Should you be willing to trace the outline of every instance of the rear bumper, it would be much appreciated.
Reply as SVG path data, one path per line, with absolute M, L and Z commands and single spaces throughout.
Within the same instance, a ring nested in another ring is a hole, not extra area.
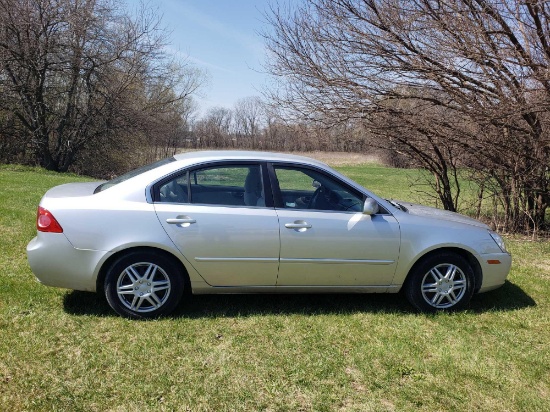
M 110 252 L 103 251 L 75 249 L 63 233 L 44 233 L 40 232 L 27 246 L 27 258 L 32 271 L 38 280 L 44 285 L 85 291 L 96 291 L 96 284 L 97 268 Z
M 511 255 L 506 253 L 494 253 L 490 254 L 483 254 L 479 256 L 479 259 L 483 275 L 482 285 L 478 293 L 483 293 L 497 288 L 503 285 L 510 271 L 511 265 Z

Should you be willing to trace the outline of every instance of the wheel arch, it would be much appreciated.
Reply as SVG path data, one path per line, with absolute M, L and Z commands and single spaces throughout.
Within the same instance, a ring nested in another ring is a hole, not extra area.
M 180 268 L 184 283 L 184 293 L 191 292 L 191 285 L 189 273 L 182 261 L 175 255 L 161 248 L 150 246 L 136 246 L 117 251 L 104 261 L 98 273 L 96 280 L 96 292 L 104 295 L 104 285 L 107 272 L 109 267 L 118 259 L 127 254 L 135 252 L 144 252 L 151 251 L 164 256 L 172 261 Z
M 442 253 L 453 253 L 458 255 L 465 259 L 470 265 L 474 273 L 474 279 L 475 283 L 474 288 L 474 293 L 477 293 L 481 287 L 483 279 L 483 275 L 481 265 L 475 256 L 470 252 L 464 249 L 456 247 L 440 247 L 442 248 L 433 249 L 418 257 L 414 264 L 409 269 L 403 283 L 405 285 L 413 272 L 423 261 L 432 256 Z

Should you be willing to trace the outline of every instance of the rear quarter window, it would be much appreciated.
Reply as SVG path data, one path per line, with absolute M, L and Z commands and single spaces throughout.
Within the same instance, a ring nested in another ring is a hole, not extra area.
M 94 190 L 94 194 L 103 191 L 123 182 L 144 173 L 164 165 L 172 162 L 176 160 L 173 156 L 169 158 L 166 158 L 156 162 L 140 167 L 115 178 L 109 181 L 105 182 L 100 185 Z

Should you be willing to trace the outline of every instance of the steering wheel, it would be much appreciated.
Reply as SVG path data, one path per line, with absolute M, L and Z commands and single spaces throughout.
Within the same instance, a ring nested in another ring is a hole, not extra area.
M 323 186 L 319 186 L 315 191 L 311 197 L 307 207 L 307 209 L 315 209 L 315 206 L 318 199 L 320 195 L 320 193 L 323 188 Z
M 334 210 L 335 208 L 334 202 L 330 199 L 333 192 L 325 186 L 319 186 L 313 194 L 308 205 L 308 209 L 327 210 Z
M 342 205 L 343 209 L 347 211 L 353 210 L 351 211 L 361 211 L 361 202 L 357 201 L 348 206 Z M 355 207 L 359 206 L 358 207 L 358 208 Z
M 336 192 L 333 191 L 324 186 L 320 186 L 313 194 L 308 204 L 308 209 L 343 211 L 361 211 L 361 202 L 343 198 Z M 347 204 L 346 200 L 351 200 L 351 202 Z

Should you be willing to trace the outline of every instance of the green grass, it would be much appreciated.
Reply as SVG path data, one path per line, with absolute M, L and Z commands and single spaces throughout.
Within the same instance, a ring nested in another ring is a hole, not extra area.
M 544 411 L 550 403 L 550 309 L 550 243 L 507 239 L 515 259 L 508 283 L 498 290 L 474 297 L 468 311 L 452 314 L 424 315 L 413 312 L 401 295 L 223 296 L 198 296 L 187 299 L 170 318 L 147 322 L 131 321 L 115 316 L 104 300 L 93 294 L 50 288 L 37 284 L 26 262 L 25 246 L 35 233 L 34 221 L 37 203 L 48 187 L 84 178 L 19 167 L 0 167 L 0 329 L 0 411 L 136 411 L 140 410 L 191 411 L 395 411 L 410 410 L 433 411 L 471 410 Z M 345 173 L 383 196 L 414 200 L 415 192 L 407 183 L 406 172 L 370 165 L 339 168 Z
M 337 170 L 381 197 L 402 200 L 415 201 L 419 201 L 424 198 L 417 191 L 413 189 L 411 182 L 419 176 L 416 170 L 394 169 L 375 164 L 367 164 L 358 166 L 344 166 L 336 167 Z
M 402 200 L 440 207 L 441 205 L 439 200 L 428 184 L 433 182 L 433 177 L 427 172 L 416 169 L 394 169 L 381 165 L 371 164 L 356 166 L 345 166 L 337 167 L 338 170 L 375 193 L 389 199 Z M 466 211 L 473 211 L 473 207 L 475 200 L 477 187 L 471 182 L 460 178 L 461 194 L 458 207 Z

